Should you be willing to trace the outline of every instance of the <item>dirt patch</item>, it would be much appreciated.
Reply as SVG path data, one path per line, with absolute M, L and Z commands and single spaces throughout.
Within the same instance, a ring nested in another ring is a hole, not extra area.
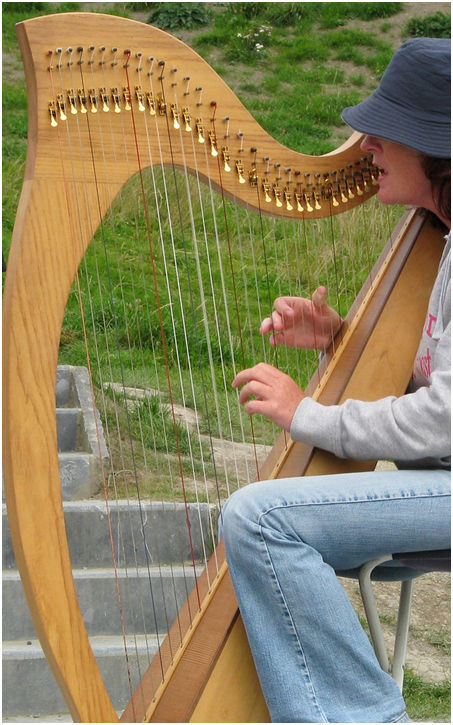
M 407 21 L 413 18 L 422 18 L 440 12 L 449 14 L 451 11 L 451 4 L 447 2 L 413 2 L 404 4 L 404 8 L 401 12 L 386 19 L 378 19 L 366 22 L 366 30 L 369 32 L 374 32 L 393 47 L 395 50 L 408 38 L 404 34 L 404 32 Z M 348 27 L 364 28 L 364 21 L 352 20 L 348 22 Z M 381 28 L 385 25 L 387 29 L 383 34 Z
M 407 653 L 407 667 L 428 682 L 439 683 L 450 679 L 451 672 L 450 645 L 451 624 L 450 619 L 450 574 L 434 572 L 415 579 L 414 588 L 411 622 Z M 388 650 L 392 651 L 395 636 L 400 584 L 398 582 L 386 583 L 379 582 L 374 585 L 375 597 Z M 357 581 L 345 579 L 340 580 L 360 618 L 365 617 Z

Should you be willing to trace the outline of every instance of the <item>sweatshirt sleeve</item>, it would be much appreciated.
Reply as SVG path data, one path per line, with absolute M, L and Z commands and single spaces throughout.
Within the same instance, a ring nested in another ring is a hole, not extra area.
M 438 343 L 430 384 L 398 398 L 390 396 L 374 402 L 367 402 L 351 399 L 338 406 L 324 406 L 307 397 L 298 406 L 291 425 L 291 435 L 294 441 L 303 441 L 334 453 L 340 457 L 360 460 L 389 459 L 404 462 L 447 458 L 450 453 L 450 405 L 451 401 L 450 380 L 450 351 L 451 337 L 449 324 Z

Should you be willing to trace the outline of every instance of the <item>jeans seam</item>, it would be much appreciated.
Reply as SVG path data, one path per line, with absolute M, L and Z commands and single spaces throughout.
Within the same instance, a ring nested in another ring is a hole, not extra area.
M 405 711 L 401 716 L 391 722 L 396 723 L 402 722 L 404 718 L 407 718 L 407 712 Z
M 271 554 L 265 538 L 262 533 L 263 527 L 259 524 L 260 537 L 267 553 L 274 580 L 277 586 L 279 594 L 283 603 L 285 609 L 289 618 L 294 635 L 298 643 L 299 649 L 299 654 L 302 656 L 306 674 L 303 678 L 305 685 L 309 682 L 310 687 L 314 703 L 320 714 L 324 722 L 329 722 L 319 702 L 311 675 L 310 670 L 303 648 L 302 644 L 298 635 L 290 609 L 287 603 L 273 563 Z
M 288 502 L 275 505 L 260 513 L 258 521 L 261 527 L 261 518 L 273 511 L 290 507 L 293 508 L 306 506 L 335 505 L 342 505 L 381 502 L 416 499 L 418 500 L 426 498 L 439 497 L 450 497 L 450 493 L 432 494 L 428 494 L 409 496 L 395 496 L 368 498 L 353 499 L 347 500 L 338 499 L 327 501 Z

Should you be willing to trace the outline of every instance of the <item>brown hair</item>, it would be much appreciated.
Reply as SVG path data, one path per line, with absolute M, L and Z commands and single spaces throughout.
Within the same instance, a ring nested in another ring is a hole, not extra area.
M 431 186 L 434 198 L 439 212 L 444 219 L 451 219 L 451 159 L 443 159 L 425 156 L 422 163 L 424 172 L 426 176 L 431 182 Z

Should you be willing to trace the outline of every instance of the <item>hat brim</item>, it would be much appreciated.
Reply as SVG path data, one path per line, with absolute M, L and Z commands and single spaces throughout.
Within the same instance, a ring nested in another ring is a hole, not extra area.
M 365 134 L 375 136 L 401 144 L 427 155 L 439 158 L 450 158 L 451 153 L 450 124 L 446 122 L 438 124 L 427 119 L 418 119 L 415 114 L 408 116 L 408 109 L 402 106 L 398 107 L 394 100 L 390 101 L 382 94 L 378 88 L 373 94 L 356 106 L 347 107 L 342 113 L 343 120 L 355 130 Z

